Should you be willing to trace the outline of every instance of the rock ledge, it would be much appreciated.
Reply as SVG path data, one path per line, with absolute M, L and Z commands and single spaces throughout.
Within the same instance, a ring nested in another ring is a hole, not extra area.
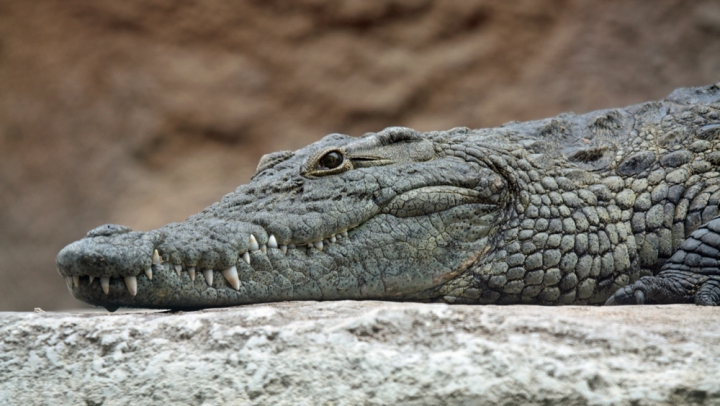
M 720 404 L 720 313 L 715 309 L 686 305 L 598 308 L 594 307 L 482 306 L 347 301 L 281 303 L 183 313 L 72 314 L 68 313 L 0 313 L 0 404 L 79 404 L 96 405 L 163 404 L 384 405 L 389 404 L 428 405 L 496 404 L 503 405 L 641 405 Z

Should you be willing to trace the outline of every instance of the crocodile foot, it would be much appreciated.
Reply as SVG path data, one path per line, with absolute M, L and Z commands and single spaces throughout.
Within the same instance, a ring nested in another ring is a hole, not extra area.
M 606 301 L 604 305 L 627 305 L 656 303 L 656 304 L 679 303 L 694 303 L 698 305 L 708 305 L 713 306 L 720 305 L 720 279 L 688 272 L 668 271 L 655 276 L 646 276 L 629 285 L 619 289 Z
M 665 264 L 657 275 L 642 277 L 635 282 L 618 290 L 606 301 L 605 305 L 612 305 L 656 303 L 694 303 L 698 305 L 720 305 L 720 217 L 716 217 L 696 230 L 683 242 L 675 253 Z

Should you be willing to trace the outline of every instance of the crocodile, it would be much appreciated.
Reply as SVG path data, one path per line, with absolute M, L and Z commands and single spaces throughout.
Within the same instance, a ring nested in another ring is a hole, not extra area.
M 720 84 L 676 90 L 663 100 L 581 114 L 565 113 L 550 119 L 508 123 L 499 127 L 473 130 L 463 127 L 423 133 L 399 126 L 357 137 L 333 133 L 300 150 L 276 152 L 263 156 L 251 181 L 185 221 L 142 233 L 114 223 L 100 226 L 60 251 L 55 262 L 70 291 L 77 299 L 113 311 L 120 307 L 194 309 L 288 300 L 377 300 L 488 304 L 595 305 L 689 303 L 712 305 L 720 304 Z

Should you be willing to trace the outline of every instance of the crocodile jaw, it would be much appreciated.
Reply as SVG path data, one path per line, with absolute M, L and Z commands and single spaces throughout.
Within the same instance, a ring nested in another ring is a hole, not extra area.
M 219 259 L 212 265 L 201 255 L 198 261 L 187 263 L 175 261 L 172 249 L 171 229 L 161 229 L 146 233 L 128 233 L 105 236 L 92 236 L 71 244 L 59 253 L 57 263 L 71 293 L 82 301 L 111 309 L 130 307 L 189 309 L 289 300 L 378 299 L 392 300 L 423 299 L 422 292 L 440 285 L 464 271 L 488 243 L 487 238 L 496 213 L 481 215 L 473 222 L 474 237 L 469 239 L 466 231 L 441 233 L 429 242 L 419 230 L 427 230 L 442 222 L 441 217 L 464 213 L 471 205 L 463 205 L 421 217 L 400 217 L 380 213 L 354 229 L 344 230 L 323 240 L 302 245 L 277 243 L 277 238 L 250 224 L 242 224 L 248 228 L 247 242 L 230 261 Z M 481 213 L 487 208 L 479 205 L 474 209 Z M 447 222 L 449 231 L 453 229 L 452 222 Z M 467 230 L 464 224 L 457 230 Z M 456 255 L 447 255 L 451 249 Z
M 288 300 L 369 299 L 431 299 L 433 289 L 456 277 L 481 259 L 478 253 L 485 252 L 507 196 L 505 179 L 486 166 L 452 156 L 436 156 L 430 138 L 420 137 L 410 129 L 389 129 L 383 134 L 360 138 L 332 135 L 295 153 L 283 152 L 264 158 L 251 182 L 184 222 L 170 224 L 149 232 L 133 232 L 124 226 L 104 225 L 89 232 L 87 237 L 64 248 L 57 256 L 58 269 L 74 296 L 83 301 L 112 309 L 121 306 L 185 309 Z M 356 159 L 353 170 L 327 175 L 311 168 L 318 154 L 329 149 L 343 151 Z

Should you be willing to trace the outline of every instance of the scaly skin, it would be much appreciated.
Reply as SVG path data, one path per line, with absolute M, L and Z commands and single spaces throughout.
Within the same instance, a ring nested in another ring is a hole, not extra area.
M 372 299 L 464 303 L 610 304 L 691 302 L 715 306 L 720 301 L 720 220 L 717 216 L 720 199 L 720 88 L 713 86 L 675 91 L 666 100 L 581 115 L 565 114 L 549 119 L 478 130 L 460 128 L 423 134 L 407 128 L 391 128 L 359 138 L 333 134 L 296 152 L 284 151 L 264 156 L 252 181 L 183 223 L 173 223 L 149 232 L 135 232 L 118 225 L 103 225 L 61 251 L 56 261 L 72 293 L 81 301 L 115 310 L 118 306 L 187 309 L 287 300 Z

